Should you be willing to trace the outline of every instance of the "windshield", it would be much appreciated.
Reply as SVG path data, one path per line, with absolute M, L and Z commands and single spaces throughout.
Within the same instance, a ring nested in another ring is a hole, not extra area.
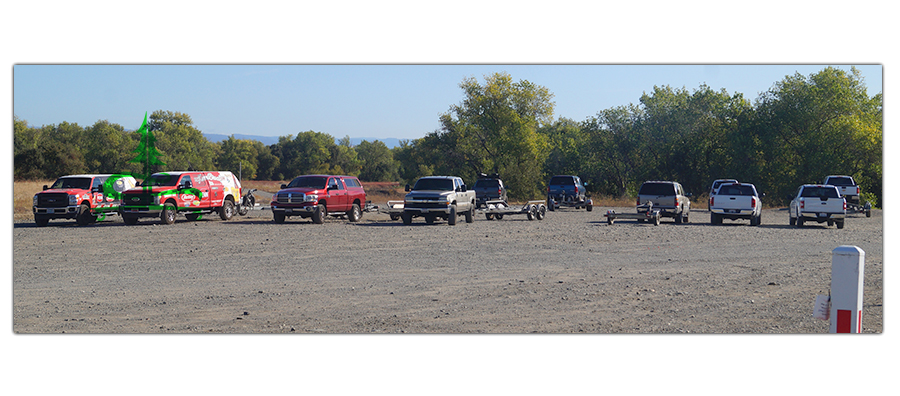
M 149 179 L 145 180 L 142 184 L 144 186 L 175 186 L 179 179 L 179 175 L 161 174 L 153 174 Z
M 66 177 L 66 178 L 58 178 L 50 188 L 53 189 L 90 189 L 92 180 L 90 177 Z
M 453 181 L 450 179 L 424 178 L 418 180 L 414 186 L 413 190 L 433 190 L 450 191 L 454 190 L 453 185 Z
M 833 187 L 807 187 L 802 190 L 801 197 L 807 197 L 830 198 L 838 198 L 839 196 L 837 190 Z
M 287 187 L 292 188 L 294 187 L 307 188 L 323 189 L 326 185 L 327 177 L 315 176 L 301 176 L 296 178 L 290 182 Z

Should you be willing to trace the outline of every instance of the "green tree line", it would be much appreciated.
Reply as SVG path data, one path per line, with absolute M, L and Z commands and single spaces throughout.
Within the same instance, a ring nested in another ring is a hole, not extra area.
M 869 97 L 859 72 L 829 67 L 810 75 L 787 76 L 751 102 L 739 93 L 713 90 L 704 84 L 693 90 L 657 85 L 634 103 L 601 110 L 584 121 L 554 117 L 554 95 L 545 87 L 501 73 L 486 76 L 483 83 L 468 77 L 459 84 L 465 98 L 440 116 L 440 128 L 418 139 L 401 141 L 399 147 L 389 148 L 381 141 L 364 141 L 353 147 L 348 136 L 338 140 L 325 132 L 307 131 L 280 137 L 277 143 L 267 146 L 257 141 L 231 138 L 217 143 L 209 142 L 186 114 L 158 109 L 149 118 L 149 128 L 157 139 L 156 145 L 166 170 L 228 170 L 252 180 L 286 180 L 302 174 L 331 173 L 359 176 L 363 181 L 397 181 L 407 184 L 424 175 L 457 175 L 473 185 L 479 173 L 499 173 L 510 187 L 510 196 L 515 199 L 540 199 L 550 175 L 575 173 L 588 182 L 592 194 L 631 198 L 644 180 L 676 180 L 696 196 L 704 194 L 714 178 L 734 178 L 757 185 L 771 203 L 784 203 L 799 184 L 820 182 L 829 174 L 853 175 L 871 202 L 880 205 L 882 190 L 882 94 Z M 138 172 L 139 164 L 131 163 L 140 135 L 103 119 L 88 128 L 66 122 L 37 128 L 18 118 L 14 120 L 14 178 L 19 179 L 51 179 L 65 174 Z

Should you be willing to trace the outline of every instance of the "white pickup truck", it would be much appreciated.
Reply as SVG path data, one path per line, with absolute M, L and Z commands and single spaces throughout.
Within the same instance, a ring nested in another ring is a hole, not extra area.
M 753 184 L 743 183 L 723 183 L 719 187 L 716 193 L 710 199 L 711 224 L 715 225 L 722 224 L 723 219 L 735 220 L 742 219 L 749 219 L 751 226 L 759 226 L 761 222 L 762 206 L 759 194 Z
M 405 225 L 409 225 L 414 217 L 424 217 L 427 224 L 432 224 L 436 218 L 446 219 L 449 225 L 456 225 L 458 216 L 465 215 L 466 223 L 472 223 L 474 219 L 474 212 L 476 205 L 476 194 L 474 190 L 468 190 L 461 178 L 452 176 L 431 176 L 418 179 L 413 188 L 406 186 L 408 193 L 405 197 L 401 217 Z
M 818 223 L 826 223 L 830 226 L 835 224 L 839 230 L 844 227 L 847 206 L 845 198 L 841 195 L 837 187 L 833 185 L 801 185 L 790 204 L 789 213 L 789 224 L 793 226 L 802 227 L 805 221 L 814 221 Z
M 826 176 L 823 184 L 836 186 L 841 194 L 846 199 L 848 203 L 855 204 L 859 204 L 860 200 L 860 188 L 851 176 L 836 175 Z

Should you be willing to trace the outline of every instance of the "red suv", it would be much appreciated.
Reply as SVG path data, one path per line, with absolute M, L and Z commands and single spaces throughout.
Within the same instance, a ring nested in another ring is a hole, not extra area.
M 305 175 L 296 177 L 287 185 L 282 184 L 280 190 L 272 196 L 271 206 L 275 223 L 283 223 L 287 217 L 296 216 L 303 218 L 312 218 L 313 223 L 322 224 L 326 215 L 345 217 L 352 222 L 358 222 L 362 216 L 362 208 L 366 201 L 365 191 L 357 178 L 350 176 L 320 175 Z

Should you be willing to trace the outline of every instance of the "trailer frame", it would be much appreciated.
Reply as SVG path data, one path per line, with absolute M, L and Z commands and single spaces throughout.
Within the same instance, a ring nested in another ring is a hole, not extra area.
M 652 202 L 647 202 L 649 203 L 637 206 L 637 213 L 618 213 L 613 210 L 608 210 L 604 216 L 607 217 L 607 221 L 608 225 L 613 225 L 616 219 L 635 219 L 642 223 L 645 220 L 657 226 L 660 224 L 661 213 L 658 209 L 654 210 Z M 647 210 L 645 212 L 641 212 L 642 208 Z

